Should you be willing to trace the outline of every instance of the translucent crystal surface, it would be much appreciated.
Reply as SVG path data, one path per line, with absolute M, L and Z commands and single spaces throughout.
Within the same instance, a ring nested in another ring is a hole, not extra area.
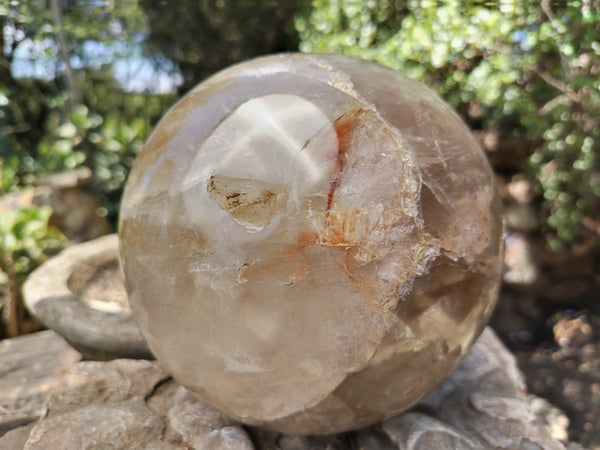
M 123 197 L 120 228 L 122 261 L 130 302 L 144 336 L 161 364 L 202 400 L 247 423 L 291 433 L 330 433 L 364 426 L 404 410 L 436 387 L 452 370 L 482 330 L 490 314 L 497 291 L 502 251 L 500 205 L 490 167 L 468 130 L 453 111 L 424 86 L 380 65 L 344 57 L 287 54 L 253 60 L 224 70 L 196 87 L 164 116 L 135 162 Z

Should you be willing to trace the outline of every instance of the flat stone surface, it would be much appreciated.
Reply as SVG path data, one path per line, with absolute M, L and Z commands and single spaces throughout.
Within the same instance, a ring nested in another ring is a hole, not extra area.
M 566 447 L 550 435 L 544 422 L 538 418 L 532 405 L 537 400 L 525 393 L 523 379 L 512 356 L 488 327 L 462 363 L 436 391 L 410 410 L 386 421 L 354 432 L 337 435 L 321 436 L 288 435 L 243 425 L 212 407 L 204 404 L 173 379 L 153 361 L 121 359 L 108 362 L 79 362 L 53 391 L 49 402 L 47 415 L 32 426 L 18 428 L 0 438 L 0 449 L 9 448 L 16 443 L 26 449 L 88 448 L 211 449 L 347 450 L 364 448 L 381 450 L 474 449 L 505 448 L 560 450 Z
M 0 436 L 10 430 L 38 419 L 45 410 L 46 404 L 51 391 L 60 384 L 61 380 L 81 358 L 80 354 L 67 344 L 65 340 L 52 331 L 45 331 L 8 340 L 0 341 Z

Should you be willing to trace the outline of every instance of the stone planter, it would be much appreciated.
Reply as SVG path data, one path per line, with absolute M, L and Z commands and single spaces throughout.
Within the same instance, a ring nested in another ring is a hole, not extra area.
M 62 335 L 69 343 L 87 358 L 98 360 L 107 360 L 117 358 L 153 358 L 137 326 L 129 308 L 118 265 L 118 235 L 112 234 L 85 243 L 73 245 L 49 260 L 33 272 L 29 277 L 23 287 L 23 295 L 26 308 L 47 327 Z

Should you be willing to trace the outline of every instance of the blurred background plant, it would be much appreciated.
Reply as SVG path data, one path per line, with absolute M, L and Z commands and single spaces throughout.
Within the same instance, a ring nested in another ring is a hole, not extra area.
M 300 48 L 304 52 L 342 53 L 376 61 L 403 72 L 435 89 L 480 135 L 497 170 L 523 173 L 540 195 L 543 231 L 551 248 L 556 249 L 598 233 L 600 197 L 600 97 L 598 79 L 600 56 L 600 9 L 596 3 L 503 2 L 497 5 L 458 2 L 325 0 L 273 2 L 181 1 L 174 5 L 128 2 L 124 3 L 51 0 L 51 8 L 39 0 L 0 4 L 0 119 L 0 163 L 2 167 L 1 188 L 5 193 L 31 183 L 37 175 L 86 166 L 93 170 L 92 189 L 114 225 L 122 187 L 132 163 L 153 125 L 176 97 L 216 70 L 251 56 Z
M 73 169 L 82 165 L 89 167 L 93 174 L 92 188 L 114 223 L 121 189 L 131 164 L 152 126 L 175 99 L 174 93 L 162 93 L 160 84 L 149 78 L 136 90 L 136 71 L 143 71 L 148 63 L 142 57 L 139 42 L 147 32 L 143 13 L 135 1 L 114 7 L 111 3 L 72 2 L 63 8 L 61 1 L 53 0 L 50 10 L 43 1 L 14 2 L 0 6 L 0 23 L 2 27 L 0 70 L 0 112 L 1 122 L 0 156 L 2 164 L 2 191 L 7 192 L 32 183 L 36 176 Z
M 21 297 L 20 288 L 29 273 L 42 263 L 50 256 L 57 253 L 63 247 L 65 239 L 61 232 L 54 227 L 48 226 L 52 211 L 48 206 L 33 207 L 4 211 L 0 215 L 0 285 L 4 290 L 4 294 L 0 298 L 4 328 L 4 334 L 13 337 L 31 331 L 36 325 L 27 320 Z

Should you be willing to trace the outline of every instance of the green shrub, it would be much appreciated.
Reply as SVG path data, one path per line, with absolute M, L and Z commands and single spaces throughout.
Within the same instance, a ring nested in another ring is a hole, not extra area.
M 148 92 L 129 92 L 126 84 L 138 75 L 132 72 L 126 80 L 121 73 L 124 67 L 133 69 L 143 61 L 142 40 L 147 39 L 148 30 L 144 11 L 135 3 L 113 5 L 102 2 L 86 4 L 58 2 L 54 14 L 45 4 L 38 2 L 12 2 L 0 5 L 0 31 L 5 37 L 0 52 L 0 163 L 1 170 L 0 193 L 21 189 L 32 184 L 36 176 L 86 166 L 93 172 L 93 192 L 114 223 L 122 187 L 132 162 L 149 132 L 151 126 L 174 100 L 174 95 L 152 93 L 152 86 L 147 87 Z
M 0 286 L 3 286 L 4 294 L 0 299 L 3 312 L 3 319 L 8 335 L 13 336 L 20 334 L 24 315 L 24 309 L 20 290 L 22 285 L 29 274 L 51 255 L 55 254 L 63 247 L 65 240 L 64 236 L 55 228 L 49 225 L 49 221 L 52 211 L 49 207 L 44 206 L 1 211 L 0 217 Z
M 150 129 L 149 120 L 144 117 L 130 119 L 127 123 L 120 115 L 113 114 L 103 117 L 98 114 L 92 114 L 85 105 L 77 105 L 66 122 L 62 123 L 42 140 L 38 149 L 38 157 L 35 162 L 36 173 L 54 172 L 71 169 L 84 165 L 91 168 L 93 174 L 92 189 L 99 201 L 107 211 L 109 218 L 114 220 L 118 211 L 118 206 L 125 181 L 135 158 L 141 149 Z

